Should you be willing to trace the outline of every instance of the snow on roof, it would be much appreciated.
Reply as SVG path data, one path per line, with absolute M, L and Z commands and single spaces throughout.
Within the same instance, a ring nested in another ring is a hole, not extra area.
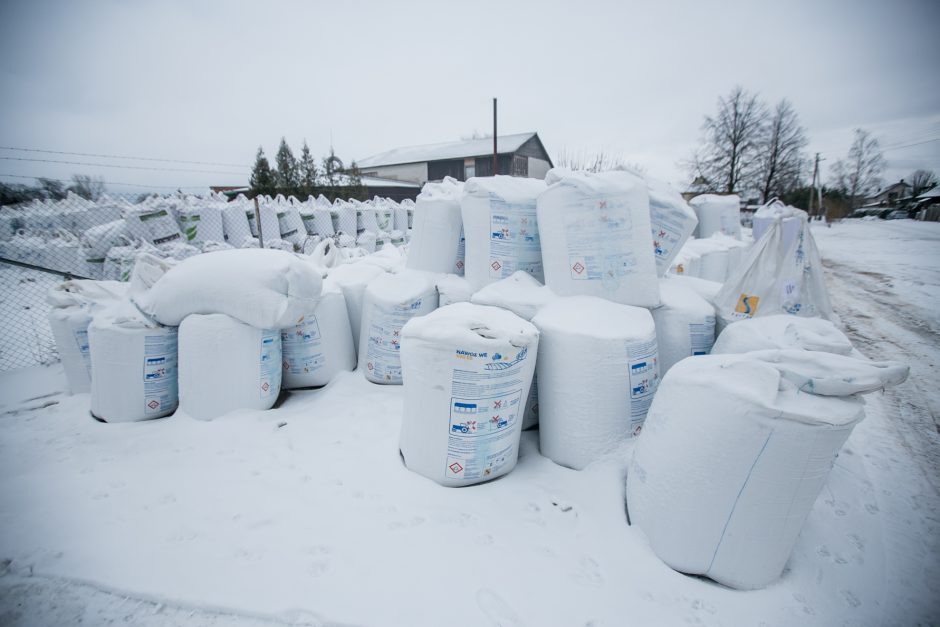
M 487 138 L 405 147 L 395 149 L 368 157 L 357 162 L 358 167 L 362 169 L 373 167 L 448 159 L 482 156 L 492 154 L 493 138 Z M 501 154 L 514 152 L 532 137 L 536 136 L 535 132 L 498 136 L 497 141 L 497 152 Z
M 397 187 L 418 189 L 422 185 L 410 182 L 371 176 L 361 176 L 361 181 L 364 186 L 371 187 Z
M 940 185 L 939 185 L 931 189 L 916 197 L 919 200 L 923 200 L 940 197 Z

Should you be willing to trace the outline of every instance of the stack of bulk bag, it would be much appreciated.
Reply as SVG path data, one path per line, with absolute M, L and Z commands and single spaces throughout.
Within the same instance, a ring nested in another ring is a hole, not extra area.
M 179 328 L 179 397 L 181 410 L 196 419 L 209 420 L 238 409 L 266 410 L 273 406 L 280 392 L 282 369 L 280 332 L 275 329 L 260 329 L 243 323 L 225 314 L 192 314 L 185 318 Z
M 356 366 L 356 356 L 346 304 L 341 289 L 328 281 L 325 286 L 315 310 L 308 314 L 299 325 L 281 330 L 283 369 L 282 388 L 289 389 L 325 386 L 340 372 L 354 370 Z
M 696 238 L 707 238 L 716 233 L 722 233 L 737 239 L 741 239 L 740 208 L 740 198 L 736 195 L 703 194 L 692 198 L 689 202 L 698 217 L 698 226 L 695 233 Z
M 709 354 L 715 341 L 715 332 L 716 320 L 714 307 L 692 289 L 673 279 L 662 279 L 660 283 L 661 305 L 651 311 L 655 323 L 659 358 L 660 377 L 663 377 L 674 364 L 688 357 Z
M 405 383 L 400 448 L 406 467 L 444 486 L 465 486 L 487 481 L 508 473 L 515 465 L 518 457 L 523 405 L 533 375 L 539 335 L 534 326 L 508 311 L 465 303 L 458 303 L 408 321 L 402 332 L 401 364 Z
M 279 329 L 295 325 L 310 311 L 314 309 L 322 288 L 322 279 L 312 265 L 291 253 L 265 249 L 233 249 L 198 255 L 182 261 L 168 271 L 148 290 L 131 296 L 140 309 L 162 324 L 178 326 L 187 315 L 223 313 L 258 329 Z
M 437 292 L 432 275 L 416 271 L 410 271 L 400 274 L 384 273 L 371 281 L 365 291 L 363 304 L 359 346 L 359 368 L 370 382 L 383 384 L 401 384 L 400 345 L 402 328 L 410 319 L 426 315 L 437 308 Z
M 253 208 L 246 208 L 241 202 L 234 201 L 226 205 L 222 210 L 223 228 L 225 241 L 237 248 L 244 246 L 245 242 L 257 234 L 256 218 Z
M 334 231 L 355 238 L 357 234 L 358 226 L 357 212 L 355 207 L 351 204 L 337 198 L 332 205 L 331 212 L 331 218 L 333 223 Z
M 767 231 L 748 251 L 739 267 L 732 272 L 713 302 L 716 308 L 719 327 L 723 327 L 729 323 L 754 317 L 786 313 L 803 317 L 832 317 L 832 310 L 824 280 L 821 259 L 808 224 L 801 219 L 801 229 L 787 247 L 783 245 L 783 222 L 777 219 Z
M 359 355 L 359 343 L 365 290 L 369 283 L 386 272 L 380 266 L 358 263 L 351 263 L 338 266 L 329 272 L 328 280 L 342 291 L 347 309 L 351 328 L 355 353 Z
M 530 322 L 539 310 L 557 297 L 546 287 L 526 272 L 518 271 L 505 279 L 489 284 L 473 294 L 469 300 L 475 304 L 499 307 L 510 311 Z M 528 397 L 525 402 L 525 410 L 523 418 L 523 430 L 535 427 L 538 423 L 539 406 L 537 376 L 534 376 Z
M 124 219 L 127 224 L 127 230 L 129 235 L 134 238 L 143 240 L 155 245 L 181 240 L 183 236 L 175 218 L 171 213 L 168 207 L 160 206 L 153 208 L 145 204 L 133 206 L 128 205 L 123 211 Z
M 733 354 L 770 349 L 799 349 L 848 355 L 854 351 L 850 339 L 828 320 L 817 318 L 804 318 L 784 314 L 743 320 L 725 328 L 716 341 L 712 350 L 712 354 Z
M 505 176 L 471 178 L 465 185 L 460 205 L 463 221 L 465 241 L 465 275 L 475 289 L 506 277 L 519 270 L 525 271 L 541 281 L 544 277 L 540 229 L 536 209 L 536 199 L 546 188 L 543 180 Z
M 537 369 L 539 384 L 539 434 L 541 453 L 561 465 L 580 470 L 640 431 L 659 382 L 657 345 L 653 318 L 648 310 L 592 297 L 557 298 L 542 308 L 532 321 L 541 333 Z
M 855 424 L 864 417 L 863 402 L 858 395 L 903 382 L 909 369 L 896 363 L 863 361 L 839 355 L 801 351 L 762 351 L 740 355 L 710 355 L 678 363 L 664 379 L 650 412 L 642 437 L 637 442 L 627 477 L 626 494 L 630 521 L 645 532 L 655 553 L 671 567 L 683 573 L 704 575 L 733 588 L 750 589 L 764 587 L 780 576 L 805 519 L 828 476 L 836 456 Z
M 91 356 L 91 414 L 104 422 L 130 422 L 162 417 L 174 412 L 178 404 L 177 353 L 177 327 L 163 326 L 148 320 L 129 303 L 123 302 L 96 312 L 88 328 L 88 339 Z
M 473 289 L 469 282 L 463 277 L 455 274 L 445 274 L 437 279 L 436 284 L 438 295 L 439 307 L 443 307 L 454 303 L 471 301 L 470 300 L 473 293 Z
M 658 277 L 664 276 L 672 264 L 675 257 L 696 228 L 698 221 L 695 213 L 681 195 L 674 189 L 665 183 L 647 178 L 652 237 Z
M 649 307 L 659 305 L 656 265 L 650 241 L 651 226 L 647 188 L 643 180 L 629 172 L 617 171 L 596 175 L 584 172 L 562 172 L 553 176 L 554 183 L 538 198 L 538 218 L 545 270 L 545 284 L 559 296 L 585 295 L 598 296 L 618 303 Z
M 460 253 L 459 247 L 463 224 L 461 215 L 460 198 L 464 185 L 448 177 L 442 183 L 428 183 L 424 185 L 415 205 L 414 230 L 409 248 L 406 264 L 409 269 L 440 273 L 457 273 L 458 262 L 463 267 L 464 260 Z
M 128 284 L 111 281 L 70 280 L 50 289 L 46 300 L 52 306 L 48 319 L 67 380 L 71 395 L 90 391 L 91 379 L 91 361 L 88 338 L 88 327 L 95 311 L 124 297 Z
M 82 273 L 89 278 L 96 279 L 102 278 L 104 265 L 108 251 L 113 247 L 127 242 L 128 238 L 126 221 L 122 219 L 95 226 L 85 231 L 80 237 L 79 251 L 80 261 L 83 266 Z
M 199 245 L 209 241 L 224 242 L 225 238 L 224 220 L 222 214 L 221 208 L 215 204 L 210 204 L 201 199 L 187 199 L 186 203 L 179 210 L 179 220 L 186 241 L 194 245 Z

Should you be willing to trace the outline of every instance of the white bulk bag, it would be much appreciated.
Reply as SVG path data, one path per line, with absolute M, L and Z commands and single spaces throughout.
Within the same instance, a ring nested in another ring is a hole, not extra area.
M 133 296 L 135 303 L 146 313 L 162 324 L 177 326 L 190 314 L 224 313 L 257 328 L 283 328 L 296 324 L 304 314 L 314 308 L 322 287 L 322 279 L 312 265 L 290 253 L 266 249 L 234 249 L 201 254 L 182 261 L 167 272 L 145 293 Z
M 358 228 L 357 212 L 355 206 L 350 203 L 337 199 L 333 203 L 331 210 L 331 218 L 335 232 L 344 234 L 355 238 L 357 234 Z
M 280 225 L 278 217 L 278 211 L 273 202 L 259 200 L 260 228 L 260 236 L 263 240 L 266 248 L 274 240 L 280 240 Z
M 707 238 L 714 234 L 719 232 L 737 239 L 741 239 L 740 206 L 740 198 L 736 195 L 702 194 L 691 199 L 689 203 L 694 210 L 698 218 L 698 225 L 695 232 L 695 238 Z
M 564 172 L 538 198 L 538 216 L 545 271 L 545 284 L 560 296 L 585 295 L 598 296 L 618 303 L 650 307 L 658 305 L 659 299 L 656 265 L 650 239 L 650 217 L 647 189 L 644 180 L 628 172 L 618 171 L 599 175 L 583 172 Z
M 781 221 L 775 221 L 760 240 L 750 248 L 740 266 L 730 275 L 719 293 L 713 301 L 717 311 L 719 326 L 748 318 L 786 313 L 804 317 L 832 317 L 832 310 L 823 276 L 822 262 L 807 222 L 802 222 L 800 231 L 787 248 L 782 247 L 783 225 Z
M 90 405 L 92 415 L 106 422 L 130 422 L 162 417 L 174 412 L 178 404 L 177 355 L 177 328 L 158 325 L 147 320 L 129 303 L 124 302 L 95 313 L 88 327 L 88 339 L 91 356 L 91 392 Z
M 364 231 L 356 237 L 356 246 L 362 249 L 368 253 L 374 253 L 376 249 L 376 235 L 374 232 Z
M 340 288 L 343 293 L 348 313 L 355 352 L 358 356 L 364 295 L 366 288 L 370 282 L 386 272 L 380 267 L 375 265 L 359 263 L 352 263 L 339 266 L 329 272 L 328 281 Z
M 698 219 L 695 213 L 679 192 L 667 184 L 647 177 L 650 211 L 651 229 L 658 277 L 664 276 L 681 248 L 694 231 L 698 223 Z
M 339 287 L 330 284 L 322 293 L 315 310 L 306 316 L 299 325 L 281 330 L 283 370 L 282 387 L 288 389 L 325 386 L 341 371 L 354 371 L 357 361 L 345 299 Z
M 411 269 L 439 273 L 456 273 L 457 263 L 464 263 L 459 249 L 463 226 L 460 205 L 460 196 L 464 185 L 449 177 L 440 183 L 429 183 L 425 184 L 415 203 L 414 228 L 407 258 L 406 266 Z
M 88 327 L 92 319 L 90 308 L 81 306 L 54 308 L 49 311 L 48 319 L 71 394 L 76 394 L 90 391 L 91 381 L 91 360 L 88 339 Z
M 899 364 L 867 362 L 839 355 L 801 351 L 763 351 L 741 355 L 710 355 L 680 362 L 664 378 L 634 451 L 625 487 L 630 522 L 645 531 L 654 552 L 668 565 L 683 573 L 704 575 L 733 588 L 750 589 L 764 587 L 780 576 L 806 517 L 825 482 L 839 449 L 864 413 L 860 394 L 902 382 L 908 370 Z
M 518 457 L 523 405 L 534 372 L 539 333 L 532 324 L 505 310 L 459 302 L 409 321 L 402 331 L 401 365 L 404 382 L 404 405 L 399 448 L 408 468 L 444 486 L 470 485 L 493 479 L 512 471 Z
M 277 214 L 279 229 L 280 239 L 289 242 L 294 245 L 295 249 L 299 249 L 303 244 L 307 234 L 306 228 L 299 212 L 295 206 L 285 204 L 278 207 Z
M 536 199 L 546 188 L 543 180 L 506 176 L 472 178 L 465 184 L 460 204 L 465 240 L 465 275 L 475 289 L 506 277 L 519 270 L 525 271 L 541 281 L 544 277 L 539 222 L 536 209 Z
M 367 232 L 376 233 L 381 230 L 378 225 L 376 215 L 376 211 L 370 206 L 362 204 L 356 204 L 357 224 L 357 233 Z
M 709 354 L 715 341 L 715 332 L 716 320 L 714 308 L 711 304 L 690 288 L 672 279 L 661 279 L 660 283 L 661 305 L 651 310 L 656 329 L 660 376 L 663 377 L 674 364 L 688 357 Z
M 220 207 L 215 204 L 209 204 L 200 199 L 183 206 L 179 211 L 179 221 L 186 241 L 195 245 L 210 241 L 219 242 L 225 242 L 224 220 Z
M 181 240 L 183 236 L 175 219 L 168 207 L 159 206 L 154 208 L 142 203 L 143 205 L 127 206 L 123 212 L 129 235 L 155 245 Z
M 787 205 L 776 199 L 774 199 L 757 209 L 752 218 L 752 234 L 754 241 L 758 241 L 775 221 L 783 221 L 783 231 L 782 244 L 784 248 L 788 247 L 798 233 L 801 227 L 801 221 L 808 220 L 808 214 L 804 211 Z
M 236 247 L 242 247 L 246 239 L 249 239 L 257 234 L 257 226 L 252 226 L 255 222 L 255 216 L 253 208 L 250 209 L 241 203 L 237 202 L 227 203 L 222 210 L 223 228 L 225 241 Z
M 473 289 L 469 282 L 463 277 L 455 274 L 446 274 L 439 277 L 436 282 L 436 286 L 438 294 L 439 307 L 461 302 L 469 302 L 473 293 Z
M 115 246 L 108 251 L 103 268 L 102 275 L 102 280 L 125 282 L 129 280 L 139 249 L 133 246 Z
M 438 298 L 432 275 L 416 271 L 408 271 L 400 274 L 383 273 L 368 284 L 363 298 L 358 364 L 366 379 L 374 383 L 398 385 L 402 383 L 400 357 L 401 329 L 410 319 L 428 314 L 437 308 Z
M 666 277 L 671 281 L 688 288 L 692 290 L 707 301 L 711 303 L 722 287 L 722 283 L 707 280 L 692 276 L 682 275 L 670 274 Z
M 113 247 L 127 243 L 129 239 L 126 220 L 120 219 L 93 227 L 83 232 L 80 237 L 79 254 L 80 261 L 84 264 L 83 273 L 88 277 L 94 279 L 102 278 L 104 265 L 108 251 Z
M 724 243 L 711 238 L 689 240 L 682 251 L 689 255 L 690 261 L 693 260 L 692 269 L 688 274 L 706 280 L 722 283 L 727 279 L 729 272 L 729 249 Z
M 186 317 L 179 327 L 179 385 L 180 409 L 191 417 L 202 420 L 209 420 L 238 409 L 268 410 L 273 406 L 280 392 L 282 369 L 280 331 L 273 329 L 260 329 L 250 326 L 224 314 L 193 314 Z
M 848 355 L 852 353 L 853 347 L 849 338 L 828 320 L 817 318 L 804 318 L 785 314 L 781 314 L 744 320 L 728 326 L 720 334 L 712 350 L 713 354 L 731 354 L 770 349 L 799 349 Z
M 408 213 L 407 209 L 402 206 L 396 206 L 393 208 L 394 216 L 394 229 L 403 232 L 407 231 L 410 227 Z
M 595 297 L 578 296 L 557 299 L 544 306 L 532 321 L 541 333 L 537 369 L 539 384 L 539 436 L 541 453 L 561 465 L 580 470 L 634 435 L 639 434 L 659 381 L 656 338 L 653 318 L 646 309 L 615 303 Z
M 306 206 L 300 210 L 300 215 L 307 233 L 310 235 L 318 235 L 322 237 L 330 237 L 335 233 L 329 211 L 315 206 Z

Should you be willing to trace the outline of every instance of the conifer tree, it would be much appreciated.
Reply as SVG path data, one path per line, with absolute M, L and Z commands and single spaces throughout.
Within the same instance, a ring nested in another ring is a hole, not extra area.
M 284 137 L 282 137 L 276 156 L 276 169 L 275 176 L 277 192 L 286 196 L 299 194 L 298 166 L 295 158 L 291 150 Z
M 299 200 L 305 200 L 310 196 L 316 196 L 317 184 L 316 180 L 317 172 L 315 160 L 312 156 L 306 140 L 304 140 L 301 156 L 298 162 L 298 174 Z
M 274 195 L 276 192 L 276 185 L 274 173 L 271 169 L 270 165 L 264 154 L 263 149 L 259 146 L 255 161 L 250 178 L 250 192 L 252 196 L 263 195 Z

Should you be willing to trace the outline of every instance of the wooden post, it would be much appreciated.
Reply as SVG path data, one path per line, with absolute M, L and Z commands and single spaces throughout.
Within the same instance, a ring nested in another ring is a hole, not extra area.
M 493 97 L 493 147 L 492 170 L 493 177 L 497 174 L 498 161 L 497 156 L 497 99 Z
M 259 240 L 259 248 L 264 248 L 263 232 L 262 228 L 262 224 L 258 200 L 256 195 L 254 198 L 254 207 Z

